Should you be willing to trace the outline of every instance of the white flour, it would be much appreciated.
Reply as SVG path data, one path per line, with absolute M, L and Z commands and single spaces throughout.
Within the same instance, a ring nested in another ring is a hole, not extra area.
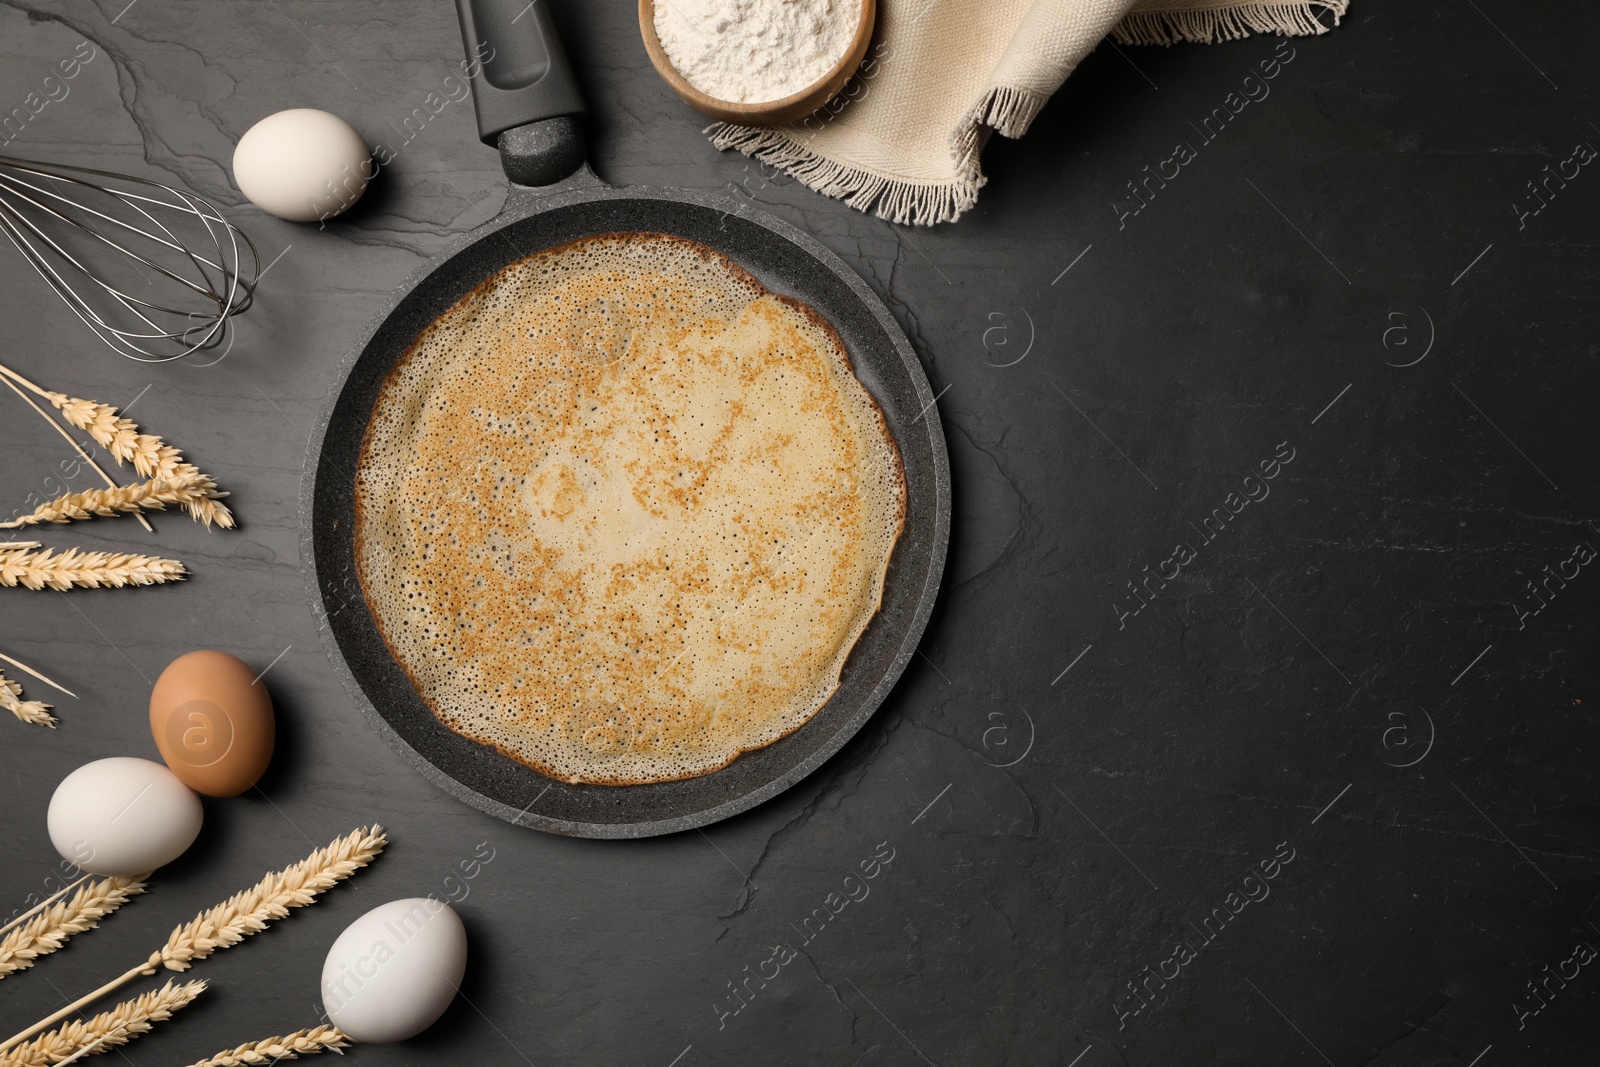
M 654 22 L 660 44 L 675 68 L 699 91 L 728 102 L 751 103 L 774 101 L 799 92 L 822 78 L 845 54 L 859 22 L 862 0 L 656 0 Z

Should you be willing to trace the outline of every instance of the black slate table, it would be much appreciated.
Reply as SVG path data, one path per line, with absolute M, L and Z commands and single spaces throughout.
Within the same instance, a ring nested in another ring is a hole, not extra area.
M 0 9 L 0 104 L 9 110 L 87 39 L 95 56 L 2 150 L 149 175 L 227 202 L 273 265 L 228 357 L 212 367 L 141 367 L 104 351 L 14 256 L 2 259 L 4 360 L 53 388 L 125 406 L 230 488 L 242 529 L 224 534 L 161 515 L 154 539 L 126 519 L 44 531 L 51 545 L 152 546 L 193 569 L 185 584 L 137 591 L 0 592 L 0 648 L 75 688 L 57 732 L 0 722 L 1 900 L 19 904 L 55 877 L 44 808 L 59 778 L 94 757 L 156 754 L 144 720 L 149 684 L 172 657 L 199 646 L 230 650 L 263 669 L 280 713 L 281 752 L 258 793 L 209 803 L 203 837 L 143 898 L 0 990 L 6 1027 L 17 1028 L 127 967 L 194 912 L 362 822 L 382 821 L 394 843 L 372 868 L 272 930 L 195 968 L 213 987 L 185 1013 L 114 1055 L 135 1064 L 175 1064 L 316 1022 L 322 953 L 343 925 L 382 900 L 428 894 L 458 898 L 473 950 L 463 994 L 438 1027 L 407 1045 L 356 1049 L 359 1063 L 672 1064 L 1575 1064 L 1594 1062 L 1600 974 L 1583 962 L 1600 943 L 1595 635 L 1600 609 L 1594 430 L 1600 172 L 1580 158 L 1600 144 L 1592 59 L 1600 16 L 1580 2 L 1361 3 L 1323 39 L 1096 51 L 1019 142 L 991 143 L 980 205 L 957 224 L 918 230 L 863 216 L 736 155 L 716 153 L 649 66 L 626 0 L 557 5 L 594 114 L 595 168 L 610 181 L 739 191 L 833 247 L 883 295 L 926 362 L 951 450 L 956 514 L 945 589 L 918 656 L 886 706 L 840 755 L 780 799 L 705 831 L 629 843 L 557 839 L 484 818 L 430 786 L 366 726 L 322 655 L 299 567 L 295 505 L 312 419 L 375 302 L 444 244 L 503 204 L 505 183 L 463 103 L 403 125 L 455 68 L 461 47 L 448 3 L 6 2 Z M 359 209 L 323 229 L 262 217 L 230 187 L 231 145 L 256 119 L 292 105 L 328 108 L 396 151 Z M 60 484 L 65 444 L 13 399 L 0 398 L 5 508 Z

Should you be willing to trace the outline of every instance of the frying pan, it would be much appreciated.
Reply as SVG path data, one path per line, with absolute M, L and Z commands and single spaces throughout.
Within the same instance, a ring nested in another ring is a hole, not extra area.
M 692 192 L 609 187 L 588 171 L 579 119 L 584 107 L 545 4 L 515 0 L 456 0 L 469 60 L 480 59 L 471 82 L 482 140 L 499 148 L 508 178 L 540 189 L 515 188 L 499 218 L 472 231 L 388 298 L 371 323 L 367 340 L 348 356 L 313 436 L 301 496 L 302 553 L 320 636 L 340 678 L 372 724 L 435 784 L 474 807 L 518 825 L 571 836 L 627 839 L 696 828 L 746 810 L 795 784 L 839 749 L 883 702 L 915 651 L 940 584 L 950 521 L 949 467 L 932 391 L 910 345 L 888 311 L 858 275 L 808 235 L 739 201 Z M 770 290 L 800 299 L 820 312 L 842 337 L 858 376 L 880 404 L 903 459 L 907 493 L 906 525 L 888 567 L 882 606 L 848 657 L 838 691 L 804 726 L 710 774 L 677 782 L 619 786 L 577 785 L 557 781 L 440 725 L 382 641 L 357 580 L 354 562 L 354 481 L 362 438 L 386 375 L 422 330 L 476 286 L 512 261 L 575 239 L 613 231 L 675 234 L 707 244 L 739 263 Z

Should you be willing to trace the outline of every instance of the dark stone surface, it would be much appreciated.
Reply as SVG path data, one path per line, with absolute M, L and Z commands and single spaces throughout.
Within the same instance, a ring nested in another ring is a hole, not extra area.
M 881 710 L 838 756 L 782 797 L 708 830 L 636 842 L 576 841 L 515 829 L 456 802 L 425 781 L 365 723 L 322 654 L 299 572 L 295 505 L 308 433 L 338 366 L 385 295 L 457 235 L 495 215 L 508 196 L 495 152 L 479 143 L 467 105 L 451 103 L 404 143 L 403 120 L 454 72 L 460 48 L 450 4 L 74 2 L 0 5 L 0 108 L 16 106 L 87 35 L 100 53 L 3 151 L 133 171 L 237 204 L 226 167 L 234 140 L 257 118 L 286 106 L 324 106 L 397 154 L 352 216 L 323 230 L 236 212 L 273 266 L 228 358 L 210 368 L 145 368 L 105 353 L 14 256 L 3 260 L 5 360 L 51 387 L 124 405 L 231 488 L 242 529 L 224 534 L 159 516 L 154 539 L 124 519 L 44 531 L 50 545 L 153 546 L 190 564 L 193 580 L 158 590 L 0 594 L 0 648 L 77 689 L 55 733 L 4 722 L 0 898 L 19 904 L 53 874 L 43 812 L 53 786 L 78 763 L 111 754 L 155 755 L 143 714 L 150 681 L 172 657 L 199 646 L 231 650 L 264 669 L 280 710 L 281 754 L 257 794 L 210 802 L 199 844 L 102 928 L 4 984 L 4 1020 L 17 1028 L 143 958 L 177 922 L 362 821 L 382 820 L 395 842 L 374 867 L 276 928 L 195 967 L 213 986 L 191 1009 L 125 1050 L 129 1062 L 173 1064 L 316 1021 L 320 959 L 339 929 L 368 907 L 405 895 L 459 895 L 474 949 L 464 995 L 435 1030 L 401 1047 L 356 1049 L 360 1063 L 713 1064 L 1582 1064 L 1594 1058 L 1597 976 L 1590 965 L 1535 1000 L 1526 987 L 1599 938 L 1593 656 L 1600 578 L 1587 566 L 1540 609 L 1525 585 L 1599 539 L 1593 441 L 1596 175 L 1585 165 L 1534 215 L 1529 183 L 1599 138 L 1592 71 L 1597 15 L 1581 3 L 1360 4 L 1338 32 L 1284 48 L 1294 58 L 1210 141 L 1194 129 L 1278 48 L 1276 41 L 1096 52 L 1021 141 L 989 146 L 990 186 L 969 218 L 932 231 L 887 226 L 711 148 L 648 66 L 628 2 L 558 5 L 594 115 L 595 169 L 613 183 L 744 190 L 842 255 L 884 296 L 925 361 L 951 447 L 956 516 L 945 590 L 914 665 Z M 63 443 L 16 402 L 2 406 L 4 500 L 57 491 Z M 1186 940 L 1196 955 L 1121 1029 L 1126 990 Z M 801 929 L 881 846 L 894 859 L 808 941 Z M 1136 215 L 1126 187 L 1182 140 L 1196 153 Z M 726 984 L 759 969 L 780 942 L 799 950 L 737 1016 Z M 1139 613 L 1126 584 L 1161 568 L 1182 541 L 1194 555 Z M 1247 490 L 1258 496 L 1209 539 L 1196 528 Z M 464 883 L 459 866 L 486 840 L 495 858 Z M 1244 478 L 1290 448 L 1294 457 L 1266 484 Z M 1205 919 L 1262 891 L 1208 939 Z

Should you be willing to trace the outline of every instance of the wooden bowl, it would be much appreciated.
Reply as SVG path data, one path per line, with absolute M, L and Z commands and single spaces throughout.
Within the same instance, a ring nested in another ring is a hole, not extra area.
M 799 120 L 820 108 L 842 89 L 864 58 L 875 26 L 876 0 L 862 0 L 860 19 L 848 49 L 836 65 L 812 85 L 788 97 L 766 102 L 742 103 L 717 99 L 695 88 L 673 65 L 660 44 L 655 28 L 655 0 L 639 0 L 640 27 L 647 52 L 656 70 L 678 96 L 697 110 L 717 120 L 740 125 L 776 125 Z

